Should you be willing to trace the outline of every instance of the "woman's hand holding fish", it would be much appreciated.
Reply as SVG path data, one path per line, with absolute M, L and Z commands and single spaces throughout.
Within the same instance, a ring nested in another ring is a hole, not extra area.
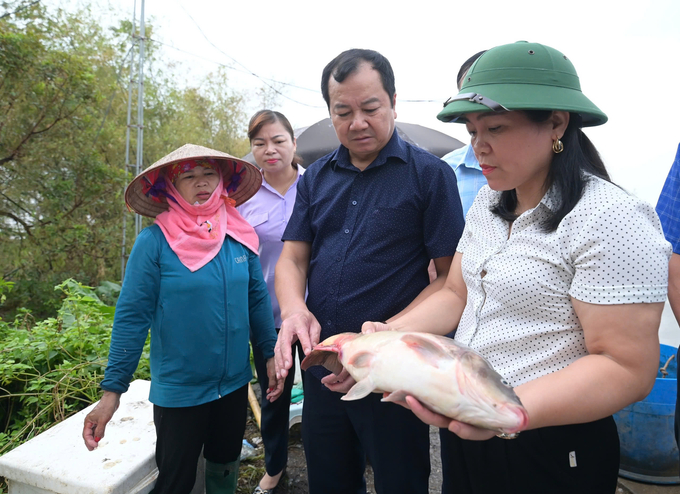
M 343 368 L 343 369 L 338 375 L 334 374 L 331 374 L 321 379 L 321 382 L 331 391 L 345 394 L 357 383 L 347 370 Z
M 387 323 L 371 321 L 367 321 L 362 324 L 361 332 L 364 334 L 368 334 L 380 331 L 390 331 L 394 329 Z
M 271 402 L 275 401 L 282 393 L 284 387 L 285 379 L 281 378 L 277 378 L 275 362 L 275 358 L 272 357 L 268 360 L 266 365 L 267 369 L 268 381 L 268 388 L 266 394 L 266 398 Z
M 302 310 L 299 310 L 284 318 L 278 336 L 277 342 L 275 348 L 275 361 L 276 375 L 277 379 L 285 379 L 293 363 L 292 354 L 292 345 L 299 339 L 305 354 L 311 353 L 315 345 L 319 343 L 321 327 L 314 315 L 313 315 L 306 307 Z
M 417 399 L 412 396 L 406 396 L 406 402 L 405 407 L 411 409 L 416 416 L 422 421 L 430 425 L 441 428 L 447 429 L 463 439 L 472 440 L 486 440 L 495 436 L 497 432 L 487 429 L 477 427 L 451 419 L 443 415 L 433 412 L 421 404 Z

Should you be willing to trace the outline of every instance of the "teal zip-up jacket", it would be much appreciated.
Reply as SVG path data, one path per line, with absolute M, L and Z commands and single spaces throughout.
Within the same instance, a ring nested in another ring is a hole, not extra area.
M 180 262 L 157 225 L 153 225 L 140 232 L 128 260 L 125 277 L 115 313 L 108 364 L 101 386 L 104 390 L 122 393 L 126 391 L 137 367 L 149 329 L 151 333 L 151 373 L 150 402 L 163 407 L 181 407 L 194 406 L 216 400 L 246 385 L 253 378 L 250 365 L 249 332 L 251 327 L 257 345 L 267 359 L 273 357 L 276 335 L 271 304 L 258 256 L 228 235 L 215 258 L 193 273 Z

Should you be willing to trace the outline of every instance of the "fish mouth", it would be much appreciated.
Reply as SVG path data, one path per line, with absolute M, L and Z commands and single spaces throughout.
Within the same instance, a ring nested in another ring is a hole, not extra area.
M 512 388 L 503 388 L 501 396 L 494 393 L 490 395 L 466 382 L 464 387 L 459 387 L 470 401 L 470 406 L 462 416 L 456 419 L 465 423 L 467 418 L 469 424 L 499 432 L 510 434 L 526 429 L 529 423 L 528 413 Z
M 338 340 L 340 339 L 341 334 L 336 334 L 324 340 L 313 347 L 313 350 L 339 350 L 339 344 Z
M 340 347 L 347 341 L 352 340 L 361 335 L 359 333 L 339 333 L 329 337 L 324 340 L 315 346 L 314 349 L 340 351 Z
M 313 347 L 313 351 L 303 359 L 301 366 L 303 371 L 310 367 L 320 365 L 337 375 L 344 367 L 342 363 L 343 353 L 342 347 L 346 343 L 361 335 L 359 333 L 339 333 L 324 340 Z
M 508 434 L 512 434 L 525 430 L 529 423 L 529 418 L 526 409 L 521 405 L 512 405 L 504 407 L 504 408 L 507 413 L 505 414 L 512 423 L 509 427 L 507 423 L 500 426 L 497 431 Z

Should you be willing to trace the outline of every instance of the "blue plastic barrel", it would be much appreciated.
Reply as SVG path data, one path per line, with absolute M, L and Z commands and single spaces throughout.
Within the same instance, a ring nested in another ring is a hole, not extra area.
M 679 469 L 679 453 L 674 434 L 674 418 L 677 390 L 678 364 L 675 357 L 667 367 L 668 376 L 663 378 L 660 370 L 652 391 L 646 398 L 627 407 L 614 415 L 620 437 L 620 476 L 636 481 L 657 484 L 680 484 Z M 660 368 L 664 366 L 672 356 L 677 355 L 677 348 L 667 345 L 660 345 Z

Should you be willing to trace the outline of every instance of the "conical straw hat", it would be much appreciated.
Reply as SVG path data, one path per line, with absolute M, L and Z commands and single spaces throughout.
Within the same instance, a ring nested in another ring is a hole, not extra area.
M 160 213 L 168 210 L 167 202 L 157 202 L 143 193 L 143 183 L 145 175 L 152 171 L 157 170 L 181 161 L 205 158 L 217 160 L 220 165 L 225 185 L 229 184 L 235 165 L 241 165 L 244 170 L 241 181 L 237 189 L 229 194 L 230 198 L 234 200 L 237 206 L 245 202 L 259 190 L 262 182 L 262 176 L 258 168 L 252 164 L 223 152 L 192 144 L 187 144 L 167 155 L 150 166 L 133 179 L 126 189 L 125 194 L 125 201 L 129 209 L 141 215 L 154 218 Z

